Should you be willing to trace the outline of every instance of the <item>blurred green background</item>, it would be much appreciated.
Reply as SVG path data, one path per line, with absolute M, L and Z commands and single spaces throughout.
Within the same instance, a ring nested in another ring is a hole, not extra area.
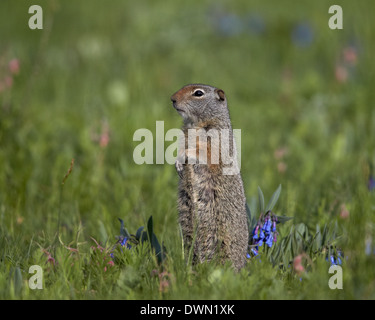
M 344 29 L 332 31 L 328 26 L 330 4 L 325 1 L 166 1 L 22 1 L 2 0 L 0 6 L 0 249 L 0 297 L 48 298 L 47 294 L 19 291 L 11 288 L 14 267 L 27 279 L 27 265 L 44 255 L 39 249 L 51 247 L 57 229 L 59 212 L 61 216 L 60 241 L 90 246 L 92 236 L 102 243 L 114 242 L 120 226 L 116 217 L 121 217 L 131 232 L 153 215 L 155 232 L 168 248 L 179 248 L 180 237 L 177 222 L 177 175 L 173 165 L 135 165 L 132 152 L 138 143 L 133 141 L 133 133 L 140 128 L 147 128 L 155 134 L 155 121 L 164 121 L 165 130 L 181 127 L 182 120 L 172 107 L 169 96 L 187 83 L 205 83 L 224 89 L 228 98 L 233 127 L 241 130 L 242 174 L 250 207 L 256 208 L 257 186 L 269 197 L 280 183 L 283 187 L 277 210 L 278 214 L 294 216 L 294 223 L 302 222 L 314 229 L 317 224 L 337 221 L 344 231 L 346 252 L 352 253 L 347 280 L 351 289 L 334 298 L 374 298 L 374 256 L 365 254 L 368 245 L 374 251 L 374 193 L 369 190 L 375 164 L 375 114 L 374 101 L 375 5 L 373 1 L 335 1 L 343 7 Z M 282 282 L 282 288 L 274 293 L 227 295 L 229 291 L 213 298 L 285 298 L 285 290 L 292 291 L 291 298 L 321 297 L 311 288 L 301 292 Z M 28 26 L 30 6 L 36 4 L 43 8 L 43 30 L 31 30 Z M 144 283 L 141 296 L 138 287 L 123 291 L 125 296 L 105 296 L 126 298 L 161 297 Z M 175 288 L 174 298 L 199 298 L 201 294 L 207 296 L 207 288 L 203 285 L 190 293 Z M 63 187 L 61 183 L 74 157 L 74 168 Z M 55 298 L 68 298 L 72 290 L 55 293 Z M 325 284 L 323 296 L 331 294 Z

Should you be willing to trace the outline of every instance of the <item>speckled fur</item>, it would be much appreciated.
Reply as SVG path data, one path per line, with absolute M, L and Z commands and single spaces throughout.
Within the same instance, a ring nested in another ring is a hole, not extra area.
M 208 155 L 208 164 L 190 164 L 186 163 L 181 165 L 179 187 L 178 205 L 179 213 L 179 222 L 181 226 L 185 245 L 188 252 L 193 244 L 193 263 L 212 260 L 216 256 L 223 262 L 230 260 L 235 269 L 239 270 L 245 265 L 248 242 L 248 230 L 243 183 L 240 174 L 230 175 L 224 175 L 222 171 L 224 166 L 220 158 L 219 164 L 211 164 L 209 160 L 211 152 L 215 146 L 209 143 L 197 145 L 197 149 L 206 151 Z M 174 106 L 184 119 L 183 130 L 186 138 L 188 129 L 203 129 L 207 131 L 211 128 L 220 129 L 229 129 L 232 135 L 231 124 L 225 96 L 223 91 L 208 85 L 186 85 L 171 97 Z M 196 98 L 193 94 L 198 89 L 204 90 L 204 96 Z M 195 154 L 196 150 L 189 150 L 188 154 Z

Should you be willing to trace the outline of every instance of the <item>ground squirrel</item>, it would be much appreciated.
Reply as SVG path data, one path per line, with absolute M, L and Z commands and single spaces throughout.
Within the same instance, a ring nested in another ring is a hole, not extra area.
M 230 118 L 225 95 L 222 90 L 207 85 L 195 84 L 190 84 L 177 91 L 171 98 L 174 107 L 183 118 L 184 146 L 179 152 L 176 162 L 176 169 L 180 176 L 178 204 L 180 222 L 185 246 L 189 250 L 193 244 L 193 262 L 201 262 L 210 260 L 217 256 L 221 262 L 230 261 L 237 271 L 245 265 L 249 237 L 248 230 L 246 208 L 246 202 L 243 185 L 239 170 L 231 174 L 225 174 L 223 170 L 228 169 L 228 162 L 225 162 L 221 153 L 223 148 L 227 146 L 234 162 L 237 167 L 237 158 Z M 202 141 L 193 135 L 194 149 L 189 144 L 190 133 L 201 129 L 203 133 L 220 132 L 220 139 L 218 140 L 211 134 L 206 136 L 206 141 Z M 223 142 L 224 132 L 229 132 L 228 143 Z M 216 162 L 210 157 L 219 154 L 219 158 Z M 207 156 L 207 162 L 201 161 L 203 155 Z

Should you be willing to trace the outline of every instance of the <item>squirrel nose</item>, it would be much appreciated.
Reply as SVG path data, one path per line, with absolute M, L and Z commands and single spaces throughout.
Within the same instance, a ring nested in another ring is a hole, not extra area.
M 171 98 L 171 102 L 172 101 L 174 107 L 176 107 L 177 100 L 176 99 L 173 95 Z

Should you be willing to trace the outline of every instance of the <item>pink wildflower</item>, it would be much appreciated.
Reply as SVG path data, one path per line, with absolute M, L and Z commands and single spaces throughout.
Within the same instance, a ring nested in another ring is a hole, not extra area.
M 349 212 L 346 207 L 345 204 L 342 204 L 340 210 L 341 208 L 340 213 L 340 218 L 345 219 L 347 219 L 349 216 Z
M 10 70 L 11 74 L 18 74 L 20 69 L 20 67 L 19 60 L 15 58 L 11 60 L 10 60 L 8 64 L 9 72 Z
M 297 274 L 301 274 L 302 273 L 306 270 L 305 269 L 302 264 L 302 261 L 303 255 L 299 255 L 295 257 L 293 263 L 293 267 Z

